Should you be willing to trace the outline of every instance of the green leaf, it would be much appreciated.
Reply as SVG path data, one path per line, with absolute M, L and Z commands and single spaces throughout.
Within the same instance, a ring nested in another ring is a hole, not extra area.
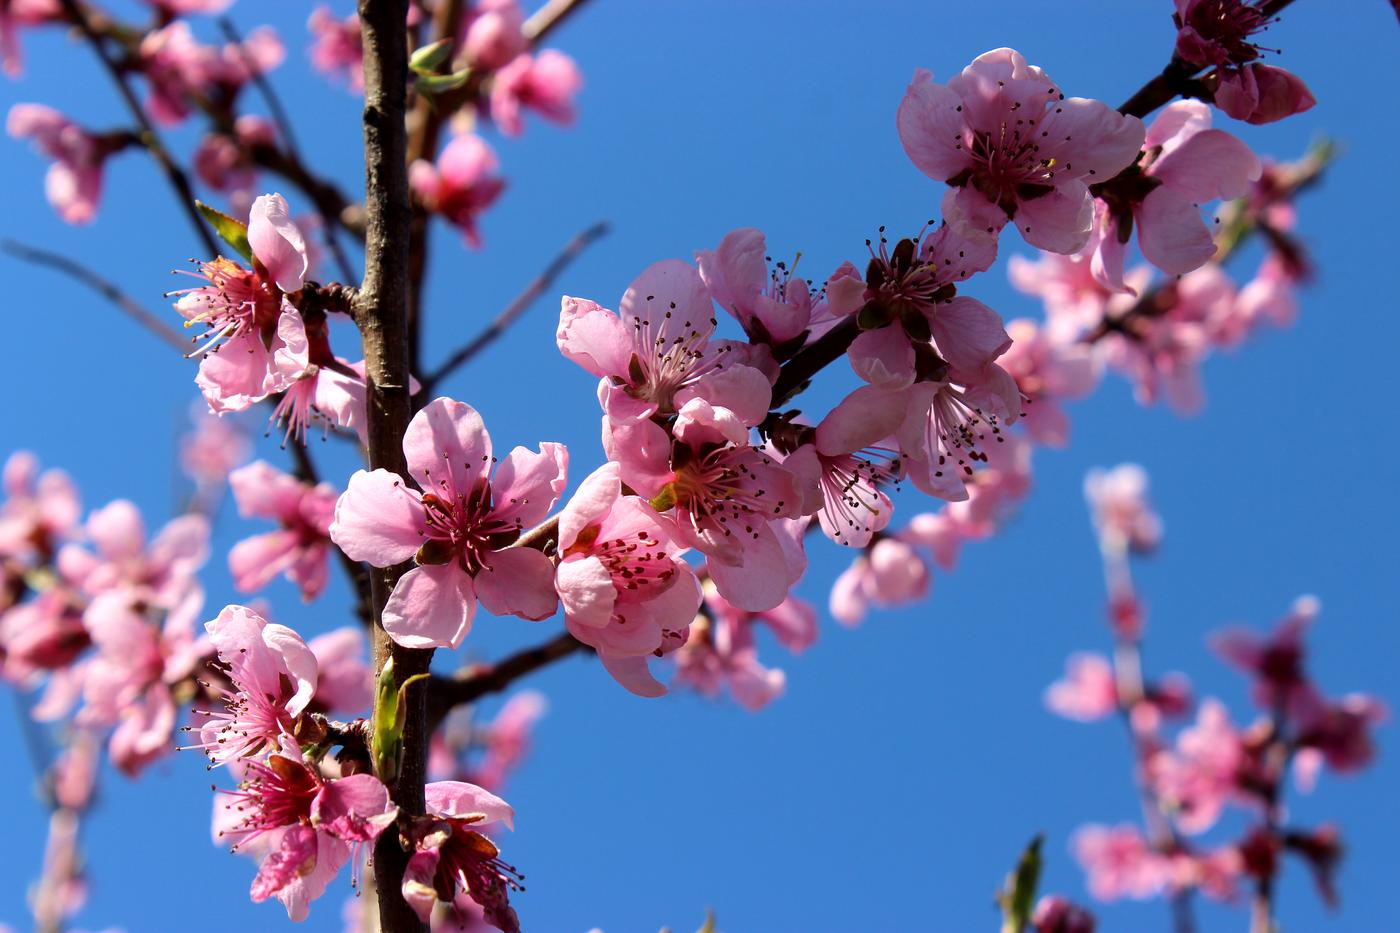
M 459 88 L 465 84 L 470 74 L 469 68 L 455 73 L 444 75 L 420 75 L 415 78 L 415 87 L 419 93 L 432 97 L 441 93 Z
M 1043 862 L 1040 853 L 1043 837 L 1037 834 L 1025 849 L 1014 872 L 1007 877 L 1004 888 L 998 893 L 997 899 L 1003 914 L 1002 933 L 1024 933 L 1028 928 Z
M 254 259 L 247 235 L 247 225 L 224 213 L 202 202 L 195 200 L 195 206 L 210 225 L 216 234 L 249 263 Z
M 436 72 L 449 59 L 452 49 L 453 39 L 445 38 L 431 44 L 418 49 L 412 53 L 409 64 L 410 69 L 417 74 L 429 76 Z

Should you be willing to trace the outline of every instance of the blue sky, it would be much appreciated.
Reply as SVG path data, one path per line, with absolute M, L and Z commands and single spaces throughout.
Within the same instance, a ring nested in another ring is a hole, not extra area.
M 993 891 L 1031 834 L 1047 833 L 1046 888 L 1087 898 L 1066 841 L 1079 823 L 1137 820 L 1125 738 L 1115 724 L 1085 726 L 1054 719 L 1039 700 L 1071 651 L 1106 647 L 1099 566 L 1079 488 L 1087 468 L 1133 460 L 1147 466 L 1168 531 L 1164 551 L 1139 574 L 1150 608 L 1148 668 L 1183 671 L 1247 719 L 1246 685 L 1205 649 L 1204 635 L 1228 622 L 1269 626 L 1301 592 L 1323 600 L 1311 664 L 1329 692 L 1376 692 L 1397 708 L 1396 444 L 1386 427 L 1381 375 L 1394 363 L 1396 274 L 1389 226 L 1397 129 L 1377 116 L 1376 90 L 1390 80 L 1397 23 L 1382 0 L 1299 1 L 1268 37 L 1320 99 L 1314 111 L 1272 127 L 1230 126 L 1260 151 L 1290 158 L 1321 132 L 1341 138 L 1347 153 L 1324 185 L 1301 204 L 1301 230 L 1321 268 L 1296 324 L 1206 364 L 1207 409 L 1192 420 L 1137 406 L 1118 378 L 1072 409 L 1073 446 L 1037 454 L 1034 496 L 996 539 L 968 546 L 956 572 L 938 574 L 930 599 L 910 610 L 876 613 L 855 632 L 825 622 L 818 645 L 796 659 L 769 645 L 768 660 L 787 669 L 789 693 L 759 716 L 687 695 L 643 702 L 618 689 L 593 662 L 575 658 L 533 679 L 553 701 L 532 759 L 506 793 L 519 815 L 506 854 L 530 879 L 518 906 L 528 931 L 633 933 L 695 926 L 709 905 L 729 933 L 993 930 Z M 1164 64 L 1173 40 L 1169 1 L 981 4 L 597 0 L 556 35 L 585 73 L 579 126 L 569 132 L 532 122 L 524 138 L 497 144 L 511 187 L 484 223 L 485 250 L 468 252 L 450 230 L 435 236 L 426 357 L 435 362 L 471 336 L 580 228 L 607 218 L 615 231 L 568 270 L 551 296 L 443 390 L 480 408 L 499 446 L 560 439 L 572 448 L 575 483 L 600 460 L 592 381 L 552 346 L 558 291 L 610 305 L 649 262 L 712 247 L 731 228 L 761 226 L 775 255 L 802 251 L 809 276 L 859 257 L 879 224 L 913 232 L 934 212 L 941 192 L 906 161 L 894 130 L 894 111 L 914 67 L 946 77 L 984 50 L 1009 44 L 1046 69 L 1068 93 L 1119 102 Z M 129 496 L 158 524 L 169 514 L 176 428 L 193 394 L 193 368 L 76 285 L 0 256 L 7 289 L 7 402 L 0 410 L 0 451 L 26 447 L 76 475 L 88 508 Z M 109 774 L 85 835 L 93 889 L 79 926 L 217 932 L 282 927 L 280 907 L 247 902 L 252 865 L 208 843 L 209 781 L 202 760 L 187 754 L 162 763 L 138 784 Z M 130 154 L 112 164 L 100 219 L 91 229 L 65 228 L 42 200 L 42 163 L 21 143 L 0 144 L 4 197 L 0 233 L 72 254 L 159 309 L 170 272 L 198 249 L 154 169 Z M 1324 911 L 1298 865 L 1285 871 L 1280 904 L 1289 930 L 1377 929 L 1393 917 L 1394 838 L 1400 830 L 1391 727 L 1382 731 L 1379 765 L 1356 779 L 1330 779 L 1291 807 L 1298 823 L 1340 822 L 1349 844 L 1339 915 Z M 309 72 L 303 23 L 311 4 L 242 1 L 232 11 L 244 29 L 270 18 L 288 39 L 289 61 L 275 76 L 315 162 L 353 191 L 360 182 L 358 101 Z M 99 128 L 123 122 L 115 96 L 78 46 L 54 34 L 28 37 L 24 80 L 0 85 L 0 105 L 43 100 Z M 24 885 L 38 873 L 44 830 L 18 750 L 0 776 L 12 840 L 0 856 L 0 920 L 25 926 Z M 482 619 L 462 653 L 489 659 L 552 634 L 559 624 Z M 343 590 L 308 608 L 281 582 L 267 592 L 281 618 L 310 636 L 347 620 Z M 1006 284 L 1003 264 L 966 288 L 1010 319 L 1040 311 Z M 1165 931 L 1166 907 L 1157 902 L 1101 908 L 1104 930 Z M 820 542 L 800 592 L 820 605 L 847 556 Z M 1244 930 L 1243 909 L 1205 907 L 1202 930 Z M 211 611 L 236 597 L 218 561 L 204 575 Z M 315 905 L 307 930 L 339 930 L 339 892 Z M 254 527 L 224 512 L 215 543 L 224 549 Z M 343 478 L 354 465 L 328 449 L 324 472 Z M 9 713 L 0 736 L 18 748 Z M 834 398 L 844 374 L 817 391 Z

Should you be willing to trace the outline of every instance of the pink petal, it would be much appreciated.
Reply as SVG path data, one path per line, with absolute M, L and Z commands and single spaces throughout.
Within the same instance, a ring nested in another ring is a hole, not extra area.
M 240 540 L 230 550 L 228 560 L 235 588 L 244 593 L 252 593 L 261 589 L 290 567 L 298 555 L 298 535 L 293 531 L 280 530 Z
M 1054 103 L 1040 124 L 1040 152 L 1057 159 L 1057 170 L 1086 178 L 1088 182 L 1106 181 L 1134 162 L 1140 152 L 1145 136 L 1145 127 L 1137 117 L 1122 114 L 1099 101 L 1081 98 L 1071 98 Z
M 555 575 L 555 587 L 565 611 L 566 619 L 575 624 L 597 628 L 607 627 L 612 616 L 617 593 L 610 573 L 597 557 L 590 556 L 577 559 L 567 559 L 560 563 Z
M 525 547 L 513 547 L 492 553 L 489 566 L 475 577 L 476 593 L 482 604 L 488 611 L 497 616 L 512 615 L 535 621 L 547 618 L 554 613 L 557 605 L 557 598 L 554 588 L 554 568 L 552 562 L 541 551 Z
M 1068 255 L 1080 251 L 1088 241 L 1093 219 L 1093 203 L 1083 182 L 1074 179 L 1061 182 L 1054 190 L 1043 196 L 1018 202 L 1015 222 L 1027 242 L 1047 251 Z
M 426 521 L 422 505 L 405 487 L 402 479 L 396 474 L 381 469 L 370 472 L 360 470 L 352 475 L 346 490 L 337 501 L 334 520 L 329 529 L 330 538 L 353 560 L 367 562 L 376 567 L 389 567 L 409 559 L 423 543 Z
M 502 799 L 482 788 L 470 783 L 458 781 L 441 781 L 428 784 L 424 789 L 426 805 L 429 811 L 443 816 L 465 819 L 477 815 L 482 825 L 499 822 L 513 830 L 513 808 Z
M 506 523 L 516 523 L 525 528 L 533 527 L 543 521 L 558 500 L 567 483 L 568 450 L 563 444 L 542 441 L 539 452 L 533 452 L 523 447 L 515 447 L 498 465 L 492 481 L 493 516 Z
M 713 333 L 715 327 L 713 304 L 698 271 L 687 263 L 673 259 L 656 262 L 642 272 L 627 289 L 619 303 L 618 315 L 625 327 L 630 328 L 639 320 L 648 338 L 639 344 L 634 336 L 634 345 L 639 352 L 654 353 L 656 345 L 669 345 L 678 338 L 690 346 L 701 343 Z
M 418 916 L 421 922 L 426 925 L 430 923 L 432 912 L 437 901 L 435 878 L 440 858 L 439 850 L 435 848 L 417 851 L 409 860 L 404 872 L 401 890 L 402 895 Z
M 935 83 L 930 72 L 919 68 L 915 73 L 898 108 L 896 119 L 897 130 L 906 153 L 918 169 L 934 180 L 943 182 L 957 174 L 970 163 L 965 146 L 959 147 L 965 136 L 965 123 L 958 111 L 962 102 L 958 95 L 946 87 Z
M 367 842 L 372 840 L 396 821 L 398 809 L 391 801 L 386 787 L 375 776 L 361 773 L 328 782 L 316 796 L 312 803 L 311 822 L 319 829 L 347 842 Z
M 580 532 L 589 525 L 600 521 L 610 510 L 620 495 L 619 466 L 613 462 L 608 462 L 584 479 L 573 496 L 561 511 L 559 521 L 558 541 L 560 552 L 567 551 L 575 542 Z
M 280 289 L 285 292 L 295 292 L 301 289 L 309 264 L 305 243 L 300 230 L 290 218 L 287 202 L 279 193 L 256 197 L 251 209 L 247 232 L 249 243 L 256 258 L 267 270 Z
M 1012 342 L 996 312 L 976 299 L 959 296 L 937 306 L 931 316 L 931 327 L 938 350 L 955 369 L 967 372 L 976 372 L 1008 350 Z
M 753 536 L 742 542 L 742 559 L 734 566 L 713 560 L 707 562 L 710 573 L 720 593 L 735 607 L 753 612 L 766 611 L 780 605 L 787 596 L 791 580 L 784 551 L 770 525 L 764 524 L 756 528 Z
M 1180 275 L 1198 268 L 1211 259 L 1216 249 L 1215 242 L 1196 205 L 1172 188 L 1163 186 L 1149 193 L 1136 212 L 1139 246 L 1146 260 L 1169 274 Z
M 600 652 L 598 656 L 599 660 L 611 676 L 621 685 L 635 695 L 648 698 L 660 697 L 667 693 L 666 687 L 653 677 L 648 666 L 647 656 L 618 657 Z
M 1258 179 L 1262 170 L 1260 159 L 1241 140 L 1221 130 L 1204 130 L 1162 155 L 1151 167 L 1148 174 L 1192 201 L 1201 203 L 1215 199 L 1231 199 L 1245 196 L 1250 191 L 1250 183 Z
M 448 498 L 469 494 L 489 470 L 492 451 L 491 441 L 480 414 L 470 406 L 450 398 L 436 398 L 414 416 L 405 433 L 403 447 L 410 473 L 424 491 L 439 492 L 439 483 L 449 482 Z
M 278 519 L 295 517 L 303 491 L 303 483 L 262 460 L 257 460 L 229 473 L 229 483 L 240 513 L 243 517 L 258 516 Z
M 410 570 L 399 580 L 389 598 L 383 612 L 383 625 L 386 632 L 399 645 L 410 648 L 458 647 L 469 631 L 476 606 L 476 598 L 472 578 L 454 563 L 416 567 Z
M 816 429 L 816 448 L 822 455 L 833 456 L 865 449 L 892 435 L 904 421 L 906 414 L 906 401 L 903 391 L 891 391 L 874 386 L 866 386 L 853 391 L 827 415 Z
M 857 375 L 872 385 L 890 389 L 900 389 L 912 383 L 915 376 L 915 355 L 910 340 L 902 328 L 893 323 L 884 327 L 863 332 L 851 343 L 848 353 L 850 365 Z
M 557 345 L 563 355 L 596 376 L 622 376 L 628 373 L 628 364 L 633 350 L 632 341 L 622 321 L 610 311 L 589 300 L 565 296 L 562 300 L 560 318 L 556 334 Z
M 101 555 L 110 560 L 130 559 L 139 556 L 144 549 L 145 537 L 144 524 L 138 508 L 128 500 L 118 500 L 93 512 L 88 519 L 86 529 Z

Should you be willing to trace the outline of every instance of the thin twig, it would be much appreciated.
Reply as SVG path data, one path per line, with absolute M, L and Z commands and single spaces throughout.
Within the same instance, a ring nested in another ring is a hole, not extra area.
M 22 261 L 51 268 L 89 287 L 156 336 L 183 354 L 189 350 L 188 341 L 176 330 L 123 291 L 113 283 L 89 268 L 65 256 L 6 238 L 0 241 L 0 249 Z
M 170 155 L 136 96 L 125 74 L 109 52 L 102 37 L 93 26 L 82 6 L 75 0 L 61 0 L 65 13 L 82 34 L 100 60 L 116 86 L 128 110 L 141 129 L 141 141 L 159 165 L 183 210 L 210 257 L 217 256 L 221 252 L 207 225 L 196 209 L 194 193 L 186 174 Z
M 263 70 L 257 66 L 243 42 L 242 37 L 229 17 L 221 17 L 219 21 L 220 28 L 229 42 L 237 48 L 252 79 L 268 106 L 274 122 L 292 160 L 299 164 L 303 162 L 294 132 L 293 125 L 274 88 Z M 339 224 L 339 216 L 326 212 L 324 201 L 313 199 L 315 205 L 322 222 L 322 237 L 335 260 L 341 275 L 347 282 L 355 279 L 355 274 L 335 234 L 335 229 Z
M 542 272 L 513 299 L 482 332 L 454 353 L 442 364 L 423 378 L 421 394 L 425 395 L 445 377 L 471 360 L 503 334 L 555 280 L 572 261 L 590 245 L 608 233 L 610 228 L 607 222 L 598 222 L 573 237 L 560 253 L 552 259 Z

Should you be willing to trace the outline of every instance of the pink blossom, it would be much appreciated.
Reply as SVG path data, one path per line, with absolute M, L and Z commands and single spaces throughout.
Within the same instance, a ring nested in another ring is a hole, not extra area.
M 537 620 L 548 617 L 556 607 L 553 564 L 542 552 L 528 547 L 509 547 L 522 530 L 543 521 L 564 488 L 568 455 L 564 445 L 543 442 L 537 454 L 518 446 L 499 464 L 493 481 L 487 480 L 493 454 L 490 437 L 479 414 L 468 405 L 440 397 L 416 414 L 405 433 L 403 447 L 410 474 L 422 493 L 388 470 L 356 471 L 337 503 L 329 535 L 353 559 L 384 568 L 415 558 L 417 565 L 398 580 L 383 613 L 384 628 L 396 642 L 407 647 L 457 647 L 469 631 L 478 598 L 491 613 Z
M 327 581 L 328 535 L 339 493 L 326 482 L 314 487 L 280 471 L 263 461 L 256 461 L 230 473 L 229 480 L 240 515 L 246 518 L 255 516 L 275 520 L 281 529 L 241 540 L 229 551 L 229 564 L 236 588 L 245 593 L 259 590 L 279 575 L 284 575 L 299 587 L 306 602 L 319 596 Z
M 35 671 L 62 669 L 72 664 L 92 641 L 83 622 L 83 613 L 78 601 L 62 586 L 52 586 L 28 601 L 0 612 L 0 669 L 7 680 L 17 683 L 25 682 Z
M 782 346 L 797 338 L 807 329 L 819 297 L 812 293 L 807 282 L 795 275 L 785 262 L 779 260 L 770 271 L 763 232 L 753 228 L 741 228 L 726 235 L 714 251 L 698 251 L 695 255 L 700 274 L 715 301 L 737 319 L 753 342 Z
M 774 446 L 783 453 L 782 464 L 797 477 L 803 497 L 802 514 L 816 516 L 823 532 L 830 540 L 845 546 L 866 547 L 874 535 L 887 528 L 893 514 L 893 504 L 884 489 L 896 487 L 903 476 L 903 459 L 893 439 L 887 439 L 857 451 L 846 451 L 839 440 L 835 443 L 822 432 L 825 421 L 815 429 L 789 424 L 781 426 L 769 433 Z
M 521 875 L 499 857 L 499 848 L 478 830 L 500 823 L 512 827 L 513 810 L 502 800 L 477 786 L 461 782 L 448 781 L 429 784 L 425 790 L 428 815 L 435 818 L 427 832 L 416 840 L 416 853 L 410 857 L 404 876 L 402 895 L 426 924 L 438 899 L 451 903 L 460 894 L 466 894 L 484 909 L 485 920 L 505 933 L 519 933 L 520 924 L 509 902 L 509 891 L 520 889 Z
M 1172 890 L 1179 891 L 1194 888 L 1213 899 L 1227 902 L 1234 901 L 1239 896 L 1239 884 L 1245 872 L 1245 861 L 1239 848 L 1233 845 L 1228 845 L 1203 853 L 1176 852 L 1170 859 L 1172 877 L 1170 882 Z
M 1316 751 L 1328 767 L 1338 774 L 1354 773 L 1369 766 L 1376 756 L 1371 729 L 1388 718 L 1388 710 L 1382 702 L 1370 696 L 1354 694 L 1337 701 L 1319 702 L 1304 709 L 1297 725 L 1297 744 L 1302 748 Z
M 307 709 L 317 683 L 317 660 L 313 652 L 291 628 L 267 621 L 253 611 L 241 606 L 227 606 L 216 619 L 204 625 L 233 690 L 222 690 L 225 709 L 208 713 L 208 721 L 200 728 L 201 746 L 215 766 L 253 757 L 277 748 L 283 736 L 290 736 L 301 713 Z
M 879 446 L 892 435 L 905 458 L 903 466 L 914 486 L 927 494 L 950 500 L 967 499 L 967 484 L 973 479 L 975 465 L 986 463 L 1007 440 L 1003 428 L 1021 415 L 1021 395 L 1013 379 L 995 363 L 989 363 L 976 374 L 955 374 L 945 366 L 902 388 L 876 385 L 863 386 L 850 394 L 822 421 L 817 438 L 818 445 L 831 449 L 859 450 Z
M 1211 127 L 1210 108 L 1199 101 L 1183 100 L 1167 105 L 1147 129 L 1144 156 L 1122 183 L 1106 185 L 1101 194 L 1107 209 L 1099 213 L 1100 233 L 1096 240 L 1095 258 L 1101 281 L 1110 288 L 1125 289 L 1122 275 L 1125 242 L 1135 224 L 1139 246 L 1145 259 L 1168 274 L 1179 275 L 1199 268 L 1216 253 L 1214 235 L 1201 218 L 1200 205 L 1216 199 L 1233 199 L 1245 196 L 1262 172 L 1260 160 L 1236 137 Z
M 52 554 L 58 543 L 75 529 L 80 515 L 78 492 L 71 479 L 61 470 L 51 469 L 40 474 L 37 457 L 26 451 L 16 451 L 6 460 L 0 482 L 7 499 L 0 506 L 0 560 L 16 559 L 24 561 Z
M 1075 857 L 1088 875 L 1087 884 L 1092 895 L 1099 900 L 1110 901 L 1126 897 L 1142 899 L 1156 895 L 1169 881 L 1170 861 L 1152 850 L 1137 828 L 1128 823 L 1111 828 L 1099 825 L 1084 826 L 1075 833 L 1071 846 Z
M 1094 933 L 1096 926 L 1094 917 L 1088 910 L 1058 895 L 1046 895 L 1037 902 L 1031 919 L 1035 933 Z
M 467 63 L 474 69 L 493 71 L 505 66 L 528 49 L 528 43 L 523 33 L 524 15 L 515 0 L 479 0 L 470 11 L 471 17 L 466 26 L 462 47 Z
M 665 653 L 680 645 L 701 601 L 700 586 L 692 570 L 679 556 L 686 549 L 677 542 L 678 532 L 672 520 L 662 517 L 643 498 L 622 495 L 618 464 L 609 462 L 588 477 L 560 514 L 558 548 L 561 557 L 554 583 L 564 610 L 566 627 L 577 639 L 595 648 L 604 666 L 624 687 L 642 696 L 658 696 L 666 691 L 647 671 L 646 656 Z
M 36 149 L 53 161 L 46 174 L 45 189 L 48 200 L 64 221 L 71 224 L 88 224 L 95 219 L 103 183 L 103 169 L 106 158 L 125 144 L 116 136 L 103 136 L 90 133 L 54 109 L 39 104 L 21 103 L 10 108 L 5 131 L 15 139 L 33 139 Z
M 1322 607 L 1316 597 L 1304 596 L 1295 600 L 1289 612 L 1279 623 L 1270 637 L 1264 638 L 1253 632 L 1237 628 L 1227 629 L 1212 636 L 1211 645 L 1226 661 L 1254 677 L 1253 699 L 1260 707 L 1271 710 L 1280 709 L 1293 713 L 1316 708 L 1319 703 L 1316 691 L 1304 671 L 1305 651 L 1302 639 L 1305 629 L 1315 620 Z
M 363 362 L 355 363 L 333 355 L 324 321 L 308 328 L 299 318 L 284 315 L 278 319 L 278 347 L 274 350 L 269 379 L 281 387 L 283 394 L 269 421 L 285 426 L 283 444 L 293 441 L 304 444 L 307 432 L 319 426 L 324 437 L 334 426 L 354 429 L 362 445 L 367 445 L 366 390 Z M 410 376 L 410 391 L 418 391 L 418 382 Z
M 270 26 L 256 29 L 240 43 L 230 43 L 221 47 L 205 46 L 198 43 L 186 21 L 177 20 L 144 36 L 138 48 L 139 64 L 150 85 L 146 108 L 155 121 L 172 124 L 185 120 L 191 110 L 191 97 L 223 95 L 231 97 L 257 74 L 266 73 L 280 65 L 284 57 L 284 46 Z
M 889 388 L 904 388 L 920 378 L 936 378 L 950 366 L 954 371 L 973 376 L 983 371 L 1012 344 L 997 313 L 975 299 L 954 295 L 954 285 L 992 262 L 996 254 L 994 241 L 981 248 L 973 241 L 963 240 L 944 224 L 926 238 L 915 257 L 913 240 L 901 240 L 891 255 L 883 237 L 867 271 L 866 303 L 861 312 L 863 332 L 852 342 L 848 354 L 852 368 L 867 382 Z
M 1116 550 L 1126 549 L 1137 552 L 1150 552 L 1159 544 L 1162 534 L 1162 523 L 1148 496 L 1148 476 L 1143 468 L 1135 464 L 1124 464 L 1109 470 L 1094 468 L 1086 475 L 1084 488 L 1095 528 L 1104 546 Z
M 1073 255 L 1042 252 L 1035 261 L 1015 254 L 1008 259 L 1008 273 L 1011 283 L 1017 290 L 1040 298 L 1044 304 L 1047 318 L 1045 328 L 1056 342 L 1070 343 L 1102 322 L 1111 302 L 1117 302 L 1120 312 L 1134 303 L 1130 295 L 1127 299 L 1108 288 L 1094 275 L 1091 250 Z M 1147 282 L 1145 274 L 1139 273 L 1143 285 Z
M 1115 675 L 1111 663 L 1101 656 L 1092 654 L 1074 654 L 1067 661 L 1065 678 L 1052 684 L 1045 692 L 1045 704 L 1050 710 L 1063 717 L 1085 722 L 1093 721 L 1107 717 L 1117 711 L 1119 704 Z
M 154 7 L 171 15 L 205 14 L 211 15 L 223 12 L 232 4 L 233 0 L 146 0 Z
M 576 117 L 574 98 L 582 86 L 582 78 L 572 58 L 558 50 L 547 49 L 534 56 L 521 54 L 499 69 L 492 79 L 489 98 L 489 110 L 492 121 L 508 136 L 519 136 L 523 131 L 522 109 L 531 109 L 550 122 L 565 126 L 572 125 Z
M 216 803 L 215 840 L 231 840 L 235 851 L 243 849 L 260 858 L 260 866 L 249 893 L 255 903 L 275 896 L 285 904 L 290 920 L 305 920 L 311 900 L 319 897 L 356 848 L 371 841 L 396 821 L 398 812 L 383 784 L 368 773 L 327 781 L 303 763 L 294 744 L 287 745 L 282 752 L 245 765 L 245 777 L 236 791 L 223 793 Z
M 363 93 L 363 49 L 359 18 L 355 12 L 339 20 L 327 6 L 318 6 L 313 11 L 306 26 L 315 38 L 310 52 L 313 67 L 324 75 L 342 78 L 351 92 L 358 94 Z
M 1295 290 L 1296 276 L 1288 267 L 1286 259 L 1277 253 L 1270 253 L 1261 264 L 1254 278 L 1240 289 L 1230 305 L 1208 322 L 1211 342 L 1228 347 L 1237 345 L 1265 321 L 1277 327 L 1286 327 L 1292 324 L 1298 314 L 1298 303 Z
M 706 587 L 704 616 L 692 626 L 689 639 L 676 655 L 676 680 L 712 698 L 725 688 L 741 706 L 752 712 L 759 711 L 783 693 L 786 681 L 783 671 L 765 667 L 759 660 L 753 632 L 759 624 L 768 625 L 781 645 L 794 652 L 801 652 L 816 642 L 817 622 L 815 612 L 811 606 L 791 595 L 775 609 L 759 613 L 746 612 L 731 605 L 712 584 Z
M 896 537 L 881 537 L 845 571 L 834 582 L 830 596 L 829 609 L 835 620 L 852 627 L 863 620 L 871 605 L 890 607 L 915 601 L 926 595 L 931 583 L 931 574 L 923 559 L 910 544 Z
M 66 545 L 59 553 L 58 566 L 63 577 L 91 597 L 113 591 L 150 606 L 166 609 L 175 608 L 196 586 L 194 574 L 208 558 L 209 522 L 203 515 L 187 514 L 173 519 L 146 545 L 144 523 L 138 509 L 129 501 L 119 500 L 91 513 L 85 527 L 87 536 L 95 546 L 95 554 L 75 544 Z
M 19 42 L 20 28 L 27 28 L 62 19 L 64 14 L 61 0 L 9 0 L 0 7 L 0 66 L 10 78 L 18 78 L 22 71 L 22 57 Z
M 1233 725 L 1223 704 L 1212 698 L 1202 702 L 1195 727 L 1185 729 L 1178 735 L 1175 750 L 1157 753 L 1148 764 L 1154 790 L 1167 808 L 1171 809 L 1174 821 L 1182 831 L 1192 834 L 1204 832 L 1216 823 L 1225 805 L 1238 795 L 1239 775 L 1245 761 L 1245 752 L 1240 734 Z
M 366 660 L 365 636 L 362 628 L 355 626 L 345 626 L 315 637 L 308 644 L 317 662 L 317 678 L 311 708 L 324 713 L 358 714 L 370 708 L 373 698 L 373 674 Z
M 249 215 L 248 238 L 260 270 L 249 270 L 222 256 L 201 264 L 194 276 L 206 284 L 170 293 L 180 296 L 174 307 L 186 320 L 186 328 L 200 322 L 206 326 L 192 354 L 202 357 L 196 381 L 214 413 L 243 410 L 273 393 L 287 388 L 295 378 L 286 365 L 277 365 L 278 351 L 307 340 L 300 315 L 282 294 L 301 290 L 309 265 L 304 237 L 290 217 L 287 204 L 281 194 L 261 195 L 254 202 Z
M 180 444 L 181 467 L 200 489 L 218 488 L 228 481 L 229 473 L 245 461 L 251 453 L 251 445 L 248 435 L 235 420 L 210 414 L 206 404 L 195 403 L 190 415 L 195 425 L 191 431 L 182 436 Z
M 172 739 L 179 713 L 170 686 L 188 680 L 203 662 L 203 650 L 193 633 L 193 618 L 202 606 L 202 592 L 191 587 L 158 628 L 137 612 L 137 591 L 116 588 L 99 594 L 84 611 L 84 620 L 97 651 L 83 662 L 79 683 L 84 703 L 76 718 L 81 725 L 116 725 L 108 744 L 109 757 L 124 772 L 134 775 L 151 762 L 173 750 Z
M 1215 103 L 1228 115 L 1255 124 L 1270 123 L 1311 108 L 1316 101 L 1302 80 L 1282 69 L 1258 63 L 1264 51 L 1250 39 L 1276 21 L 1277 17 L 1268 13 L 1254 0 L 1175 0 L 1176 12 L 1173 17 L 1178 29 L 1176 55 L 1198 68 L 1215 67 L 1203 80 L 1216 86 Z
M 751 362 L 744 345 L 729 341 L 711 341 L 716 322 L 711 298 L 697 269 L 679 260 L 665 260 L 649 266 L 630 284 L 614 313 L 586 299 L 564 297 L 556 339 L 561 353 L 600 379 L 598 393 L 609 422 L 605 425 L 605 447 L 631 448 L 634 454 L 622 478 L 645 495 L 654 495 L 666 481 L 667 471 L 661 462 L 670 446 L 665 430 L 653 422 L 653 417 L 675 415 L 687 402 L 698 399 L 745 427 L 757 425 L 767 414 L 771 393 L 769 377 Z M 648 476 L 639 475 L 644 462 L 653 465 Z
M 764 611 L 780 604 L 804 567 L 800 543 L 793 541 L 781 521 L 800 517 L 803 498 L 796 476 L 763 450 L 746 444 L 748 431 L 737 416 L 698 397 L 683 405 L 674 426 L 674 444 L 666 440 L 663 430 L 649 420 L 636 423 L 646 431 L 633 432 L 614 423 L 604 439 L 609 458 L 619 463 L 621 480 L 641 492 L 660 491 L 673 502 L 677 542 L 705 553 L 711 578 L 728 601 L 748 611 Z M 655 403 L 636 401 L 639 408 L 653 407 Z M 631 438 L 640 435 L 643 443 L 633 443 Z
M 945 86 L 934 83 L 930 72 L 917 70 L 898 111 L 898 129 L 906 152 L 923 174 L 952 186 L 943 203 L 943 216 L 963 237 L 993 237 L 1012 218 L 1030 244 L 1058 253 L 1076 253 L 1088 240 L 1092 212 L 1088 184 L 1109 180 L 1138 157 L 1145 131 L 1137 118 L 1120 114 L 1098 101 L 1065 97 L 1045 73 L 1011 49 L 998 49 L 981 55 Z
M 998 362 L 1014 380 L 1024 400 L 1022 424 L 1033 441 L 1050 446 L 1061 447 L 1068 443 L 1069 423 L 1059 401 L 1084 397 L 1094 389 L 1100 372 L 1090 348 L 1081 343 L 1056 341 L 1050 333 L 1029 319 L 1017 319 L 1007 324 L 1007 332 L 1012 341 L 1011 346 Z
M 214 190 L 229 193 L 232 198 L 249 197 L 256 186 L 257 172 L 251 153 L 254 148 L 274 146 L 276 139 L 276 129 L 268 119 L 258 115 L 246 114 L 236 118 L 233 136 L 216 133 L 207 134 L 201 141 L 193 156 L 193 167 L 200 179 Z
M 498 173 L 498 161 L 493 151 L 480 137 L 472 133 L 455 135 L 442 152 L 435 163 L 418 159 L 410 168 L 410 184 L 415 194 L 427 209 L 439 214 L 462 230 L 468 244 L 474 248 L 480 247 L 482 241 L 477 225 L 477 218 L 496 201 L 506 185 Z
M 97 735 L 90 730 L 75 730 L 69 742 L 54 763 L 52 777 L 54 798 L 61 807 L 77 811 L 86 809 L 92 801 L 98 770 L 100 766 L 100 747 Z

